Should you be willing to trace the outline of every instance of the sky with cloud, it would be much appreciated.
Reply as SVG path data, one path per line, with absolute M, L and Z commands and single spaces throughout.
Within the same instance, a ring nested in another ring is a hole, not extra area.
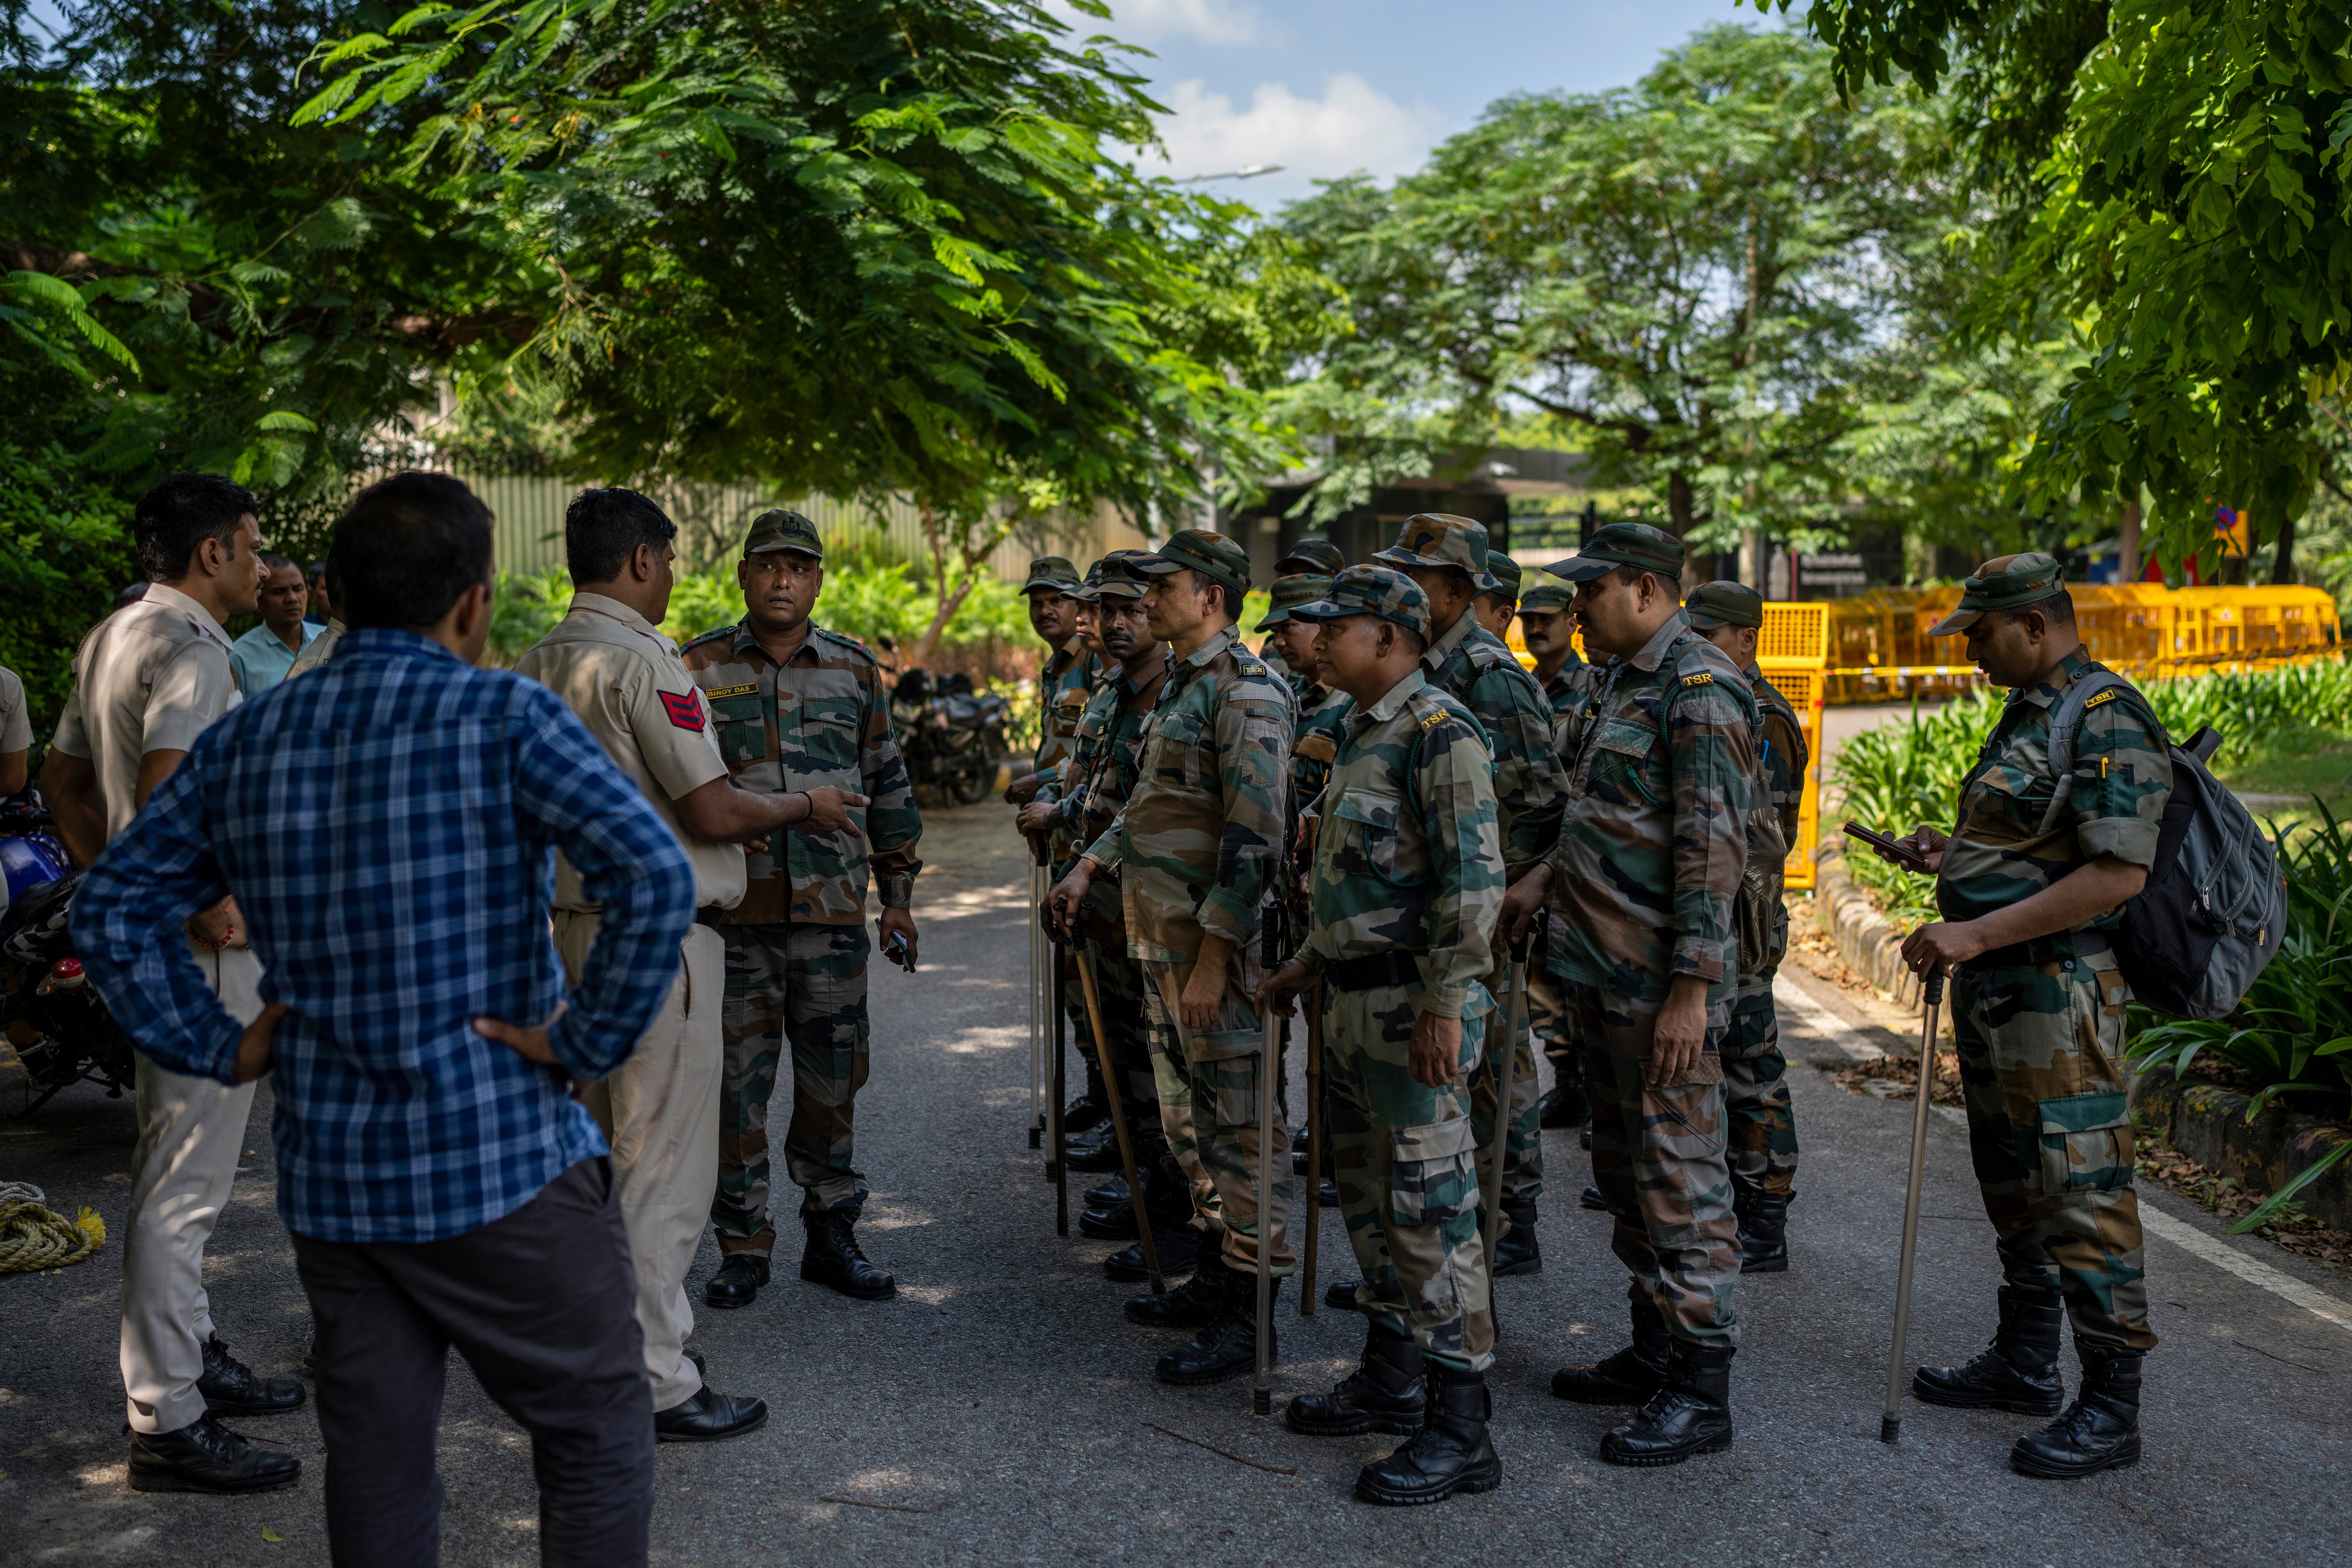
M 1081 36 L 1100 31 L 1150 49 L 1156 58 L 1136 62 L 1171 112 L 1160 124 L 1170 162 L 1145 166 L 1181 177 L 1219 173 L 1251 164 L 1280 163 L 1284 173 L 1213 186 L 1269 210 L 1313 190 L 1313 182 L 1362 170 L 1384 177 L 1412 170 L 1434 143 L 1475 122 L 1486 105 L 1512 91 L 1593 91 L 1632 83 L 1666 49 L 1714 21 L 1758 23 L 1757 10 L 1717 0 L 1110 0 L 1115 20 L 1109 26 L 1078 16 Z

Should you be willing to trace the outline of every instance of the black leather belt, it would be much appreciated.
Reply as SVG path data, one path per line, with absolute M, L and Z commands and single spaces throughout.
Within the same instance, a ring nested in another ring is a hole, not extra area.
M 2086 931 L 2038 938 L 1987 952 L 1959 966 L 1966 971 L 1986 971 L 2011 968 L 2041 967 L 2110 951 L 2112 942 L 2105 932 Z
M 1426 955 L 1419 952 L 1398 950 L 1346 959 L 1323 961 L 1319 971 L 1327 986 L 1343 991 L 1361 991 L 1417 984 L 1421 978 L 1420 959 Z

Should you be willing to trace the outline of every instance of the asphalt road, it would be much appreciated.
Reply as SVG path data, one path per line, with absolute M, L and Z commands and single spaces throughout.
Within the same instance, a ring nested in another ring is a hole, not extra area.
M 1907 1407 L 1900 1446 L 1877 1441 L 1910 1108 L 1851 1095 L 1806 1065 L 1792 1074 L 1805 1153 L 1791 1228 L 1796 1268 L 1740 1287 L 1744 1345 L 1733 1374 L 1738 1447 L 1666 1471 L 1624 1471 L 1598 1462 L 1594 1444 L 1616 1415 L 1549 1398 L 1551 1370 L 1613 1349 L 1624 1332 L 1623 1279 L 1605 1251 L 1605 1221 L 1573 1205 L 1586 1175 L 1571 1135 L 1549 1134 L 1543 1275 L 1504 1281 L 1495 1429 L 1507 1476 L 1497 1493 L 1401 1512 L 1355 1502 L 1352 1474 L 1392 1439 L 1306 1440 L 1250 1415 L 1247 1382 L 1177 1391 L 1150 1376 L 1165 1339 L 1126 1323 L 1097 1265 L 1109 1247 L 1054 1235 L 1052 1194 L 1025 1142 L 1024 875 L 1001 805 L 933 816 L 919 900 L 925 962 L 919 975 L 877 973 L 874 1077 L 861 1101 L 859 1158 L 876 1194 L 861 1234 L 902 1285 L 895 1303 L 856 1304 L 796 1280 L 788 1236 L 774 1285 L 751 1310 L 703 1314 L 697 1336 L 720 1388 L 767 1396 L 776 1418 L 748 1440 L 660 1450 L 654 1552 L 660 1563 L 1509 1562 L 2183 1563 L 2339 1563 L 2352 1531 L 2352 1331 L 2158 1238 L 2147 1247 L 2157 1326 L 2165 1342 L 2149 1364 L 2144 1462 L 2081 1484 L 2025 1480 L 2004 1464 L 2021 1417 Z M 0 1563 L 274 1564 L 325 1562 L 318 1432 L 308 1413 L 238 1424 L 305 1458 L 299 1487 L 247 1500 L 137 1495 L 126 1489 L 115 1351 L 119 1246 L 55 1275 L 0 1280 Z M 293 1372 L 308 1331 L 289 1245 L 274 1215 L 265 1091 L 234 1203 L 213 1243 L 207 1279 L 223 1336 L 260 1368 Z M 445 1561 L 457 1565 L 534 1563 L 536 1525 L 527 1442 L 455 1366 L 443 1432 Z M 1935 1122 L 1912 1342 L 1916 1355 L 1965 1359 L 1990 1332 L 1995 1267 L 1957 1129 Z M 120 1227 L 132 1135 L 129 1104 L 82 1089 L 26 1120 L 16 1089 L 0 1086 L 0 1178 L 34 1181 L 67 1213 L 87 1203 Z M 1306 1320 L 1284 1298 L 1277 1398 L 1336 1382 L 1361 1346 L 1356 1321 L 1325 1310 Z M 2352 1288 L 2271 1247 L 2225 1243 L 2315 1286 L 2352 1323 Z M 1325 1269 L 1347 1267 L 1343 1230 L 1326 1215 Z M 2145 1194 L 2191 1228 L 2216 1227 L 2168 1195 Z M 1791 1028 L 1800 1062 L 1836 1042 Z

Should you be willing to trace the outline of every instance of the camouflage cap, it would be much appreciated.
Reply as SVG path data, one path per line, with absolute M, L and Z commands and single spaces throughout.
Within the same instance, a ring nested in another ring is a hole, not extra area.
M 1759 591 L 1732 580 L 1718 580 L 1705 584 L 1689 594 L 1684 605 L 1695 628 L 1706 633 L 1724 626 L 1761 628 L 1764 601 Z
M 802 513 L 785 509 L 772 509 L 760 514 L 751 523 L 743 546 L 743 556 L 780 550 L 791 551 L 805 554 L 822 562 L 824 555 L 816 526 Z
M 1301 539 L 1289 548 L 1276 563 L 1276 573 L 1291 574 L 1314 574 L 1328 577 L 1344 569 L 1347 563 L 1344 554 L 1338 546 L 1327 539 L 1310 537 Z
M 1078 589 L 1072 592 L 1072 596 L 1084 602 L 1092 603 L 1097 599 L 1102 579 L 1103 561 L 1098 558 L 1089 565 Z
M 1476 591 L 1492 591 L 1501 586 L 1489 569 L 1488 536 L 1486 527 L 1474 520 L 1451 514 L 1419 513 L 1406 519 L 1394 546 L 1374 555 L 1373 560 L 1396 567 L 1453 568 L 1467 572 Z
M 1965 631 L 1987 610 L 2014 611 L 2065 593 L 2060 563 L 2051 554 L 2036 552 L 2009 555 L 1986 561 L 1963 583 L 1963 595 L 1957 609 L 1929 628 L 1929 635 L 1941 637 Z
M 1498 582 L 1499 588 L 1494 591 L 1506 595 L 1516 604 L 1518 599 L 1524 575 L 1522 567 L 1508 555 L 1490 551 L 1486 558 L 1489 574 Z
M 1259 621 L 1261 628 L 1281 625 L 1291 618 L 1291 612 L 1300 605 L 1318 602 L 1326 597 L 1332 585 L 1332 576 L 1319 574 L 1297 573 L 1276 577 L 1271 587 L 1271 606 Z
M 1564 612 L 1572 605 L 1573 592 L 1554 584 L 1540 584 L 1525 593 L 1519 603 L 1519 612 L 1523 615 L 1531 613 L 1554 614 Z
M 1074 595 L 1082 585 L 1082 579 L 1074 563 L 1067 558 L 1055 555 L 1033 558 L 1026 579 L 1021 587 L 1024 593 L 1045 588 Z
M 1107 554 L 1098 563 L 1099 576 L 1094 580 L 1089 596 L 1097 601 L 1104 598 L 1139 599 L 1148 584 L 1148 578 L 1135 563 L 1149 559 L 1149 552 L 1136 550 L 1118 550 Z
M 1139 570 L 1156 576 L 1180 570 L 1193 570 L 1232 589 L 1237 596 L 1247 594 L 1250 584 L 1250 569 L 1247 552 L 1239 541 L 1207 530 L 1187 529 L 1175 534 L 1155 552 L 1143 555 L 1137 564 Z
M 1596 531 L 1577 554 L 1547 566 L 1549 573 L 1578 584 L 1596 578 L 1619 566 L 1630 566 L 1679 581 L 1685 566 L 1684 544 L 1671 533 L 1645 524 L 1611 523 Z
M 1288 614 L 1302 620 L 1329 620 L 1360 614 L 1375 616 L 1412 630 L 1425 639 L 1430 632 L 1430 607 L 1427 596 L 1414 581 L 1397 570 L 1367 563 L 1346 568 L 1331 580 L 1328 595 L 1320 600 L 1294 606 Z

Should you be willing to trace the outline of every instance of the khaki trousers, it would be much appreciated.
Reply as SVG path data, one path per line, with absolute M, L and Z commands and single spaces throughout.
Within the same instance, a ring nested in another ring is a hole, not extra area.
M 721 1024 L 726 949 L 717 931 L 697 924 L 682 944 L 680 968 L 663 1006 L 626 1061 L 583 1096 L 611 1143 L 615 1186 L 636 1282 L 635 1305 L 656 1413 L 682 1405 L 702 1388 L 701 1377 L 683 1349 L 695 1322 L 684 1286 L 709 1214 L 718 1177 L 719 1108 L 724 1054 Z M 569 978 L 576 984 L 596 934 L 599 916 L 559 910 L 554 916 L 555 941 Z
M 135 1065 L 135 1110 L 138 1131 L 123 1247 L 122 1302 L 119 1353 L 129 1423 L 134 1431 L 152 1434 L 177 1431 L 204 1417 L 206 1405 L 197 1384 L 203 1372 L 203 1346 L 215 1331 L 202 1275 L 205 1248 L 229 1195 L 248 1121 L 256 1085 L 231 1086 L 164 1069 L 140 1054 Z M 261 1012 L 259 961 L 248 948 L 208 949 L 191 943 L 192 953 L 226 1010 L 241 1023 L 250 1023 Z

